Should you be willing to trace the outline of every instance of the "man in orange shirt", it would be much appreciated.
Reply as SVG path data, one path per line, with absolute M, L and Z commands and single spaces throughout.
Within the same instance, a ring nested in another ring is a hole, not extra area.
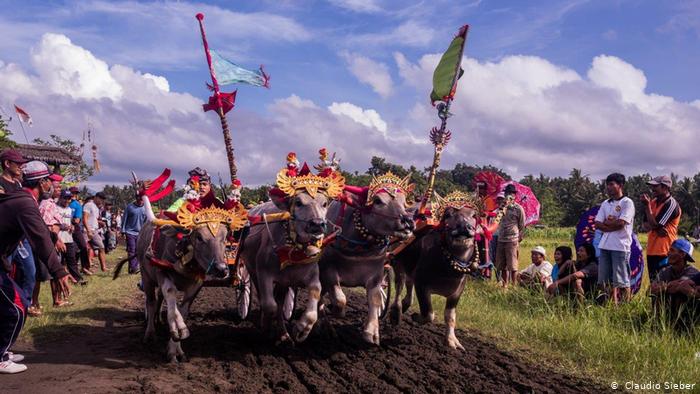
M 649 232 L 647 250 L 647 263 L 650 281 L 655 281 L 658 272 L 668 264 L 668 256 L 671 245 L 677 238 L 677 231 L 681 215 L 681 209 L 679 204 L 671 195 L 672 179 L 668 176 L 664 175 L 656 177 L 647 183 L 651 188 L 654 198 L 650 198 L 646 193 L 642 195 L 641 200 L 645 206 L 645 219 L 644 228 Z

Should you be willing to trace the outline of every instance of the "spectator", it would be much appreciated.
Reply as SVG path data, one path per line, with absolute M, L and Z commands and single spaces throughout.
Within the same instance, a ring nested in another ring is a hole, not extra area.
M 678 227 L 681 217 L 681 207 L 671 195 L 672 179 L 664 174 L 646 183 L 651 187 L 654 198 L 652 199 L 646 194 L 642 195 L 641 200 L 645 207 L 645 216 L 644 229 L 649 231 L 647 249 L 647 268 L 650 281 L 654 280 L 659 271 L 668 264 L 668 255 L 671 244 L 676 240 Z
M 51 183 L 48 178 L 49 170 L 42 162 L 30 171 L 26 171 L 25 184 L 28 193 L 21 192 L 0 194 L 0 259 L 1 263 L 0 268 L 0 313 L 0 373 L 17 373 L 27 370 L 26 365 L 16 363 L 24 357 L 8 352 L 18 336 L 24 322 L 25 307 L 19 300 L 27 297 L 17 286 L 9 274 L 12 270 L 8 257 L 17 247 L 20 241 L 26 237 L 29 241 L 35 254 L 35 264 L 40 265 L 46 264 L 52 277 L 57 279 L 62 292 L 68 290 L 68 274 L 61 264 L 48 230 L 39 212 L 37 201 L 40 193 L 50 191 Z
M 59 239 L 63 242 L 66 248 L 66 252 L 61 255 L 62 259 L 63 265 L 67 267 L 70 274 L 75 282 L 82 285 L 86 284 L 80 272 L 80 267 L 77 258 L 77 247 L 73 238 L 73 225 L 72 221 L 73 215 L 73 210 L 69 207 L 72 197 L 72 193 L 68 190 L 62 190 L 58 203 L 58 209 L 61 219 L 61 223 L 59 235 Z
M 103 192 L 98 192 L 94 197 L 90 196 L 86 199 L 86 202 L 83 206 L 84 223 L 87 237 L 91 246 L 98 251 L 98 258 L 100 263 L 100 267 L 103 272 L 107 272 L 104 242 L 100 233 L 99 221 L 100 215 L 100 208 L 106 198 Z
M 123 217 L 121 221 L 122 225 L 121 229 L 121 233 L 125 235 L 127 253 L 129 260 L 129 273 L 134 274 L 139 272 L 139 265 L 138 260 L 136 257 L 136 242 L 141 229 L 146 220 L 146 214 L 142 199 L 137 196 L 135 200 L 127 205 Z
M 541 289 L 545 289 L 552 284 L 552 266 L 550 262 L 546 261 L 546 250 L 541 246 L 537 246 L 531 250 L 531 260 L 532 264 L 520 271 L 516 275 L 516 280 L 520 285 L 528 287 L 535 287 Z
M 577 261 L 573 264 L 564 263 L 557 274 L 559 278 L 552 283 L 547 289 L 547 293 L 551 296 L 563 293 L 566 294 L 574 294 L 581 303 L 585 300 L 586 295 L 590 295 L 595 288 L 598 272 L 598 267 L 595 248 L 592 244 L 582 244 L 577 250 Z
M 11 149 L 5 149 L 0 156 L 0 164 L 2 168 L 2 174 L 0 177 L 0 193 L 11 193 L 23 190 L 22 189 L 21 181 L 22 177 L 22 173 L 21 166 L 27 162 L 18 151 Z
M 23 291 L 24 296 L 23 301 L 25 308 L 29 307 L 31 303 L 31 298 L 35 284 L 36 270 L 31 246 L 25 238 L 18 246 L 14 253 L 9 257 L 9 261 L 17 263 L 18 273 L 17 282 Z M 23 190 L 21 183 L 22 175 L 21 165 L 25 164 L 27 160 L 23 158 L 21 154 L 15 150 L 7 149 L 0 154 L 0 162 L 3 172 L 0 178 L 0 194 L 17 192 Z
M 81 266 L 81 272 L 84 274 L 89 276 L 93 274 L 91 270 L 91 264 L 89 256 L 89 251 L 83 224 L 83 207 L 79 199 L 79 189 L 74 186 L 69 189 L 72 195 L 72 199 L 69 205 L 73 211 L 73 236 L 74 242 L 77 247 L 80 258 Z
M 623 291 L 623 298 L 626 302 L 631 299 L 631 286 L 629 261 L 632 242 L 632 231 L 635 212 L 634 202 L 623 194 L 625 179 L 624 175 L 617 173 L 612 173 L 606 179 L 606 189 L 609 199 L 603 201 L 595 219 L 596 229 L 602 231 L 602 236 L 599 244 L 600 254 L 598 269 L 598 283 L 605 291 L 608 298 L 612 298 L 614 304 L 618 305 L 620 301 L 620 292 Z
M 103 238 L 106 253 L 110 252 L 116 248 L 116 238 L 114 234 L 113 228 L 114 224 L 114 216 L 112 210 L 112 203 L 109 201 L 104 201 L 104 208 L 101 213 L 101 222 L 103 226 L 104 232 L 104 240 Z
M 504 191 L 505 199 L 504 205 L 501 209 L 501 217 L 498 228 L 498 239 L 496 249 L 496 268 L 501 274 L 501 279 L 504 287 L 515 280 L 515 275 L 518 269 L 519 244 L 523 236 L 525 213 L 522 207 L 515 202 L 517 191 L 513 185 L 507 185 Z
M 552 281 L 557 281 L 562 268 L 566 265 L 573 266 L 574 262 L 572 260 L 572 251 L 570 247 L 566 246 L 560 246 L 555 249 L 554 257 L 555 263 L 552 269 Z
M 652 296 L 654 309 L 657 310 L 664 309 L 666 317 L 670 318 L 675 322 L 684 322 L 683 310 L 683 306 L 687 304 L 689 300 L 688 296 L 693 296 L 697 294 L 694 289 L 690 293 L 688 285 L 698 274 L 698 270 L 689 263 L 694 263 L 693 254 L 693 245 L 685 239 L 676 239 L 671 246 L 668 253 L 668 260 L 669 266 L 660 271 L 651 285 L 649 290 Z
M 39 211 L 46 225 L 50 232 L 51 238 L 55 245 L 56 250 L 61 254 L 66 253 L 66 248 L 58 235 L 60 231 L 61 222 L 62 218 L 54 198 L 58 197 L 57 190 L 60 194 L 61 187 L 60 183 L 64 178 L 58 174 L 51 174 L 47 177 L 51 182 L 51 186 L 48 192 L 40 194 Z M 51 281 L 51 276 L 45 266 L 42 264 L 36 274 L 36 283 L 32 297 L 32 304 L 27 313 L 32 316 L 37 316 L 41 314 L 41 306 L 39 300 L 39 295 L 41 286 L 41 282 Z M 39 174 L 43 174 L 43 169 L 48 167 L 45 163 L 37 161 L 27 163 L 23 168 L 24 178 L 27 184 Z M 58 287 L 55 282 L 51 282 L 51 291 L 54 307 L 59 307 L 71 304 L 66 299 L 68 294 L 64 294 L 58 291 Z

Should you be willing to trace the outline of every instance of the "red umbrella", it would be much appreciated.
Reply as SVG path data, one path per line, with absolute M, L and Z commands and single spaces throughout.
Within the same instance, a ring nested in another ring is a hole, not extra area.
M 527 226 L 538 222 L 540 217 L 540 204 L 536 197 L 530 188 L 513 181 L 507 181 L 500 186 L 502 191 L 507 185 L 511 184 L 515 186 L 517 193 L 516 198 L 516 202 L 523 207 L 525 214 L 525 225 Z

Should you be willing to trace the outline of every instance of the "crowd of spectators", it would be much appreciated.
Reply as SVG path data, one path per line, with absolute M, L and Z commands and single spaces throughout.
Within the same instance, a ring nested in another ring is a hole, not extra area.
M 95 274 L 93 261 L 98 261 L 101 272 L 109 272 L 105 255 L 116 247 L 119 234 L 137 235 L 146 212 L 131 209 L 123 221 L 121 212 L 115 212 L 108 196 L 101 192 L 92 194 L 73 185 L 68 187 L 60 174 L 52 172 L 46 163 L 39 161 L 26 161 L 17 150 L 7 149 L 0 154 L 1 175 L 0 179 L 0 256 L 2 263 L 0 270 L 0 362 L 0 374 L 21 372 L 27 369 L 26 365 L 20 363 L 25 357 L 9 351 L 17 338 L 27 316 L 40 316 L 44 312 L 39 297 L 43 281 L 50 284 L 53 308 L 70 307 L 71 285 L 88 285 L 87 277 Z M 138 264 L 130 266 L 130 272 L 138 273 Z M 123 226 L 128 223 L 128 232 Z

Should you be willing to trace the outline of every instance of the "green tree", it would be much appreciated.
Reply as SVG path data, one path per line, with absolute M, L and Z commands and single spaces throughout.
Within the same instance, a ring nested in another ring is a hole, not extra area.
M 8 128 L 7 122 L 0 114 L 0 150 L 7 148 L 11 148 L 16 146 L 16 143 L 9 138 L 12 136 L 12 132 Z

